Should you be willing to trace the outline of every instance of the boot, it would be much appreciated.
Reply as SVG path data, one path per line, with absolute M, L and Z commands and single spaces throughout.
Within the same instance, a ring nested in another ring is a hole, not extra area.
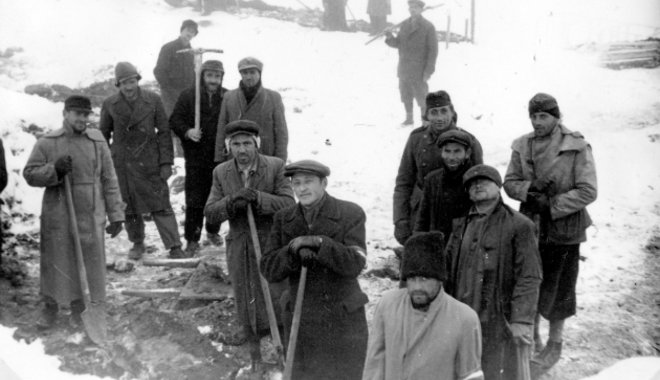
M 168 257 L 172 259 L 181 259 L 190 257 L 181 248 L 181 246 L 175 246 L 170 249 L 169 257 L 168 255 Z
M 200 248 L 200 246 L 198 242 L 194 241 L 188 241 L 185 251 L 185 255 L 188 257 L 192 257 L 196 254 L 197 254 Z
M 548 370 L 558 362 L 561 356 L 562 346 L 562 342 L 556 342 L 549 340 L 548 341 L 544 349 L 530 361 L 530 363 L 544 371 L 544 372 Z
M 83 323 L 81 315 L 84 310 L 85 310 L 85 306 L 83 300 L 77 300 L 71 301 L 70 306 L 71 313 L 69 319 L 69 323 L 74 329 L 78 329 L 82 327 Z
M 128 258 L 132 260 L 140 260 L 142 257 L 146 249 L 144 243 L 140 242 L 141 243 L 134 243 L 133 247 L 129 250 L 128 254 Z
M 413 125 L 413 114 L 411 113 L 406 113 L 406 118 L 402 123 L 402 125 Z
M 209 233 L 208 232 L 206 236 L 208 241 L 212 244 L 219 247 L 223 245 L 223 240 L 219 234 L 215 233 L 216 234 Z
M 54 324 L 57 318 L 58 309 L 58 305 L 56 303 L 46 302 L 43 309 L 42 309 L 40 318 L 36 321 L 37 328 L 42 329 L 46 329 L 51 328 Z

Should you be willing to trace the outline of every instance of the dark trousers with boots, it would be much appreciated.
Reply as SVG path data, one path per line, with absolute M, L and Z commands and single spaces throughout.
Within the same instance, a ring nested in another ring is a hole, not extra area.
M 204 225 L 204 208 L 187 207 L 185 213 L 185 221 L 184 236 L 187 241 L 200 242 L 202 226 Z M 205 228 L 208 234 L 218 234 L 220 230 L 220 224 L 214 224 L 207 221 L 205 224 Z
M 418 79 L 409 79 L 399 78 L 399 87 L 402 103 L 403 103 L 407 114 L 413 114 L 413 100 L 415 100 L 420 108 L 421 114 L 422 116 L 424 114 L 426 101 L 426 96 L 428 92 L 428 84 L 420 78 Z
M 172 209 L 165 210 L 157 211 L 151 213 L 164 246 L 168 249 L 181 246 L 180 237 L 176 220 L 175 215 Z M 141 214 L 126 214 L 125 226 L 129 240 L 133 243 L 143 243 L 145 236 L 144 232 L 145 228 L 144 221 Z

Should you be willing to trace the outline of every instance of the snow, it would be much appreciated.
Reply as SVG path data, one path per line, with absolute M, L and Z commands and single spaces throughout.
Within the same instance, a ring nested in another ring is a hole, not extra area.
M 15 198 L 15 211 L 39 215 L 42 190 L 28 187 L 20 174 L 36 139 L 19 128 L 33 123 L 48 129 L 60 126 L 62 106 L 21 92 L 26 85 L 36 83 L 60 83 L 74 88 L 112 77 L 115 62 L 128 60 L 138 66 L 144 81 L 153 81 L 152 71 L 160 45 L 176 37 L 182 19 L 191 18 L 203 22 L 199 36 L 192 41 L 195 47 L 224 48 L 225 54 L 206 56 L 220 58 L 226 66 L 225 87 L 236 88 L 239 78 L 235 65 L 243 56 L 254 55 L 264 62 L 263 85 L 282 92 L 290 134 L 289 159 L 314 158 L 332 167 L 329 190 L 335 196 L 357 202 L 368 212 L 367 231 L 370 245 L 393 246 L 391 197 L 401 153 L 410 129 L 398 126 L 403 117 L 396 75 L 397 52 L 378 41 L 366 46 L 367 34 L 327 32 L 266 18 L 217 12 L 201 17 L 189 8 L 176 9 L 159 0 L 40 0 L 3 1 L 0 7 L 0 52 L 11 47 L 23 48 L 9 62 L 0 61 L 0 134 L 4 141 L 10 180 L 2 198 Z M 660 157 L 660 69 L 608 70 L 597 66 L 597 58 L 586 51 L 564 49 L 579 44 L 648 37 L 660 26 L 660 2 L 651 0 L 519 1 L 478 3 L 477 45 L 453 44 L 447 50 L 441 42 L 437 70 L 429 82 L 431 90 L 444 89 L 450 93 L 462 127 L 475 134 L 484 146 L 485 161 L 505 173 L 512 139 L 531 130 L 526 108 L 528 99 L 536 92 L 548 92 L 557 98 L 567 126 L 584 134 L 592 146 L 599 174 L 599 199 L 589 207 L 594 223 L 582 252 L 589 260 L 582 268 L 579 288 L 591 283 L 615 266 L 627 267 L 640 260 L 641 248 L 659 223 L 660 173 L 657 168 Z M 55 359 L 44 355 L 40 344 L 26 345 L 13 340 L 8 329 L 0 327 L 0 357 L 22 378 L 82 378 L 57 373 Z M 446 7 L 430 11 L 427 17 L 443 30 L 448 12 L 460 30 L 470 10 L 457 1 L 448 1 Z M 391 21 L 398 22 L 408 16 L 404 1 L 394 0 Z M 350 0 L 349 5 L 356 18 L 366 19 L 366 0 Z M 297 0 L 267 0 L 272 4 L 304 9 Z M 39 226 L 14 223 L 12 233 L 35 229 Z M 302 0 L 307 6 L 321 8 L 321 0 Z M 48 376 L 29 371 L 50 370 Z

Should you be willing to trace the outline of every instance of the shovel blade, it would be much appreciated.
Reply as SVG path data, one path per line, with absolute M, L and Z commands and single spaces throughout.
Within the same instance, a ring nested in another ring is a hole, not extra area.
M 82 321 L 88 336 L 94 343 L 100 346 L 104 345 L 107 341 L 107 323 L 104 309 L 90 304 L 81 314 Z

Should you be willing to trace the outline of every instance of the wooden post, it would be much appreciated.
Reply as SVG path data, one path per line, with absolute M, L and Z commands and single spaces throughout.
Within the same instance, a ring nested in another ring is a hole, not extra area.
M 450 39 L 451 21 L 451 16 L 448 12 L 447 17 L 447 22 L 446 35 L 445 37 L 446 47 L 444 48 L 448 49 L 449 47 Z
M 475 8 L 476 4 L 476 0 L 471 0 L 471 31 L 470 35 L 472 44 L 475 44 L 476 41 L 475 36 L 475 31 L 476 13 Z
M 468 36 L 468 23 L 469 23 L 468 19 L 465 19 L 464 32 L 463 37 L 464 35 L 464 41 L 467 41 L 469 39 Z

